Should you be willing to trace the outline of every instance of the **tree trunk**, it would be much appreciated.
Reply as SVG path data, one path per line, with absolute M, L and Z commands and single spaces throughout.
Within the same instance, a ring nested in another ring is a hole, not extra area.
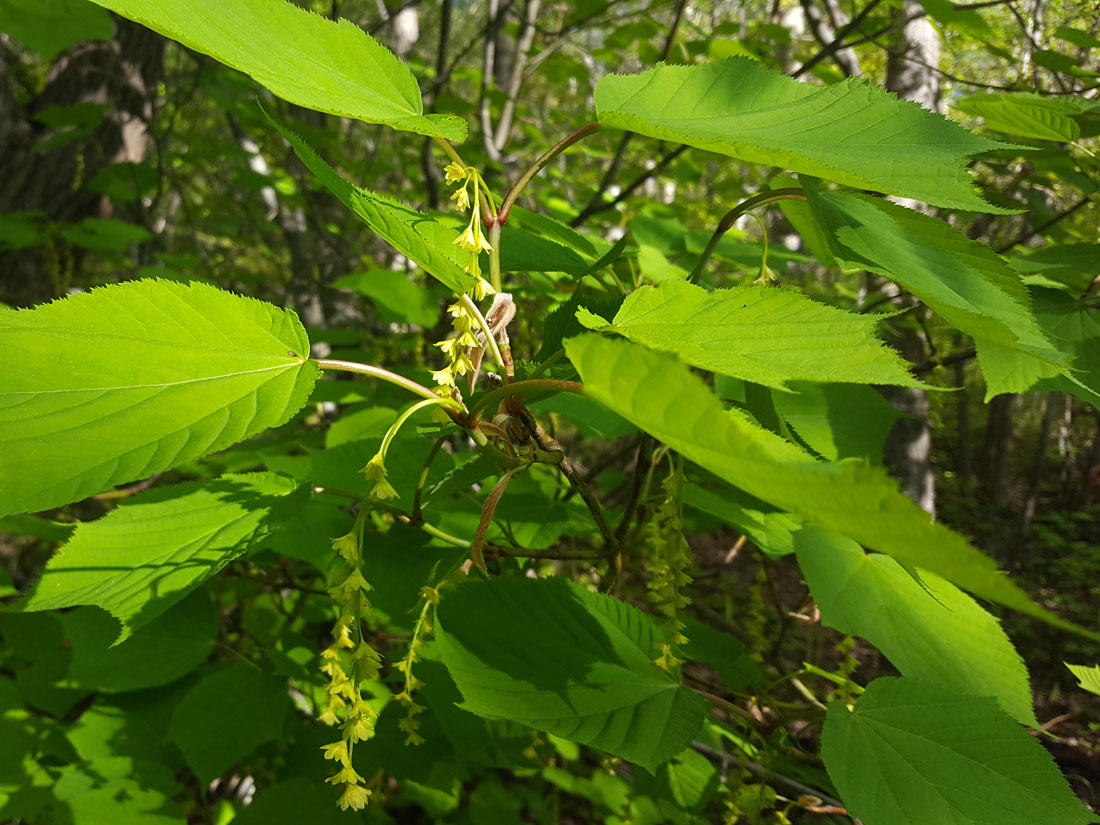
M 1006 475 L 1008 455 L 1011 443 L 1013 410 L 1017 396 L 1013 394 L 1002 394 L 994 398 L 988 406 L 988 415 L 982 451 L 979 478 L 979 489 L 981 496 L 986 502 L 996 505 L 1004 504 L 1007 499 L 1008 487 Z
M 904 492 L 930 514 L 935 515 L 935 492 L 931 461 L 931 432 L 928 422 L 929 405 L 926 391 L 915 388 L 886 388 L 884 395 L 903 415 L 888 436 L 883 461 L 900 483 Z M 893 12 L 899 31 L 895 47 L 890 50 L 887 66 L 886 88 L 902 98 L 915 101 L 935 112 L 941 107 L 938 78 L 933 69 L 939 62 L 940 46 L 938 35 L 930 23 L 922 17 L 910 19 L 923 11 L 917 0 L 904 0 L 901 7 Z M 923 360 L 926 351 L 919 329 L 911 323 L 899 324 L 900 339 L 894 344 L 909 361 Z M 894 199 L 910 208 L 926 209 L 923 204 L 905 199 Z
M 5 128 L 0 129 L 0 212 L 41 211 L 51 222 L 110 216 L 113 208 L 106 198 L 84 187 L 101 168 L 112 163 L 141 161 L 145 155 L 157 86 L 163 72 L 164 39 L 149 29 L 116 17 L 116 38 L 111 42 L 80 43 L 56 59 L 48 70 L 44 87 L 24 102 L 15 94 L 14 53 L 4 50 L 12 62 L 0 62 L 0 113 Z M 47 246 L 0 254 L 0 299 L 17 306 L 31 305 L 56 296 L 79 265 L 80 254 L 59 238 Z M 84 103 L 103 103 L 111 106 L 90 138 L 37 152 L 35 146 L 50 130 L 32 118 L 48 107 Z

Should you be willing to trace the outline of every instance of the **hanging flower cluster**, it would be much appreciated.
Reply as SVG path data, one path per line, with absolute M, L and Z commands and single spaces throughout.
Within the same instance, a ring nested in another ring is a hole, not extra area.
M 422 744 L 425 740 L 419 733 L 420 721 L 415 717 L 425 710 L 423 706 L 415 702 L 413 694 L 423 683 L 412 673 L 414 664 L 420 660 L 418 650 L 424 646 L 426 638 L 433 630 L 428 614 L 433 607 L 439 603 L 439 588 L 424 586 L 420 592 L 423 604 L 413 631 L 405 657 L 394 665 L 404 676 L 404 689 L 394 697 L 406 708 L 406 715 L 398 724 L 400 729 L 407 734 L 405 746 Z
M 460 211 L 471 210 L 470 222 L 453 242 L 470 255 L 464 270 L 475 278 L 474 284 L 465 294 L 473 301 L 480 301 L 497 291 L 481 276 L 479 256 L 482 251 L 491 252 L 492 248 L 484 235 L 479 208 L 481 178 L 476 169 L 453 162 L 444 169 L 446 183 L 461 185 L 451 197 Z M 455 379 L 472 371 L 474 367 L 468 352 L 481 345 L 474 331 L 480 327 L 479 321 L 467 302 L 460 300 L 448 307 L 457 335 L 436 343 L 448 360 L 447 367 L 432 372 L 432 377 L 440 387 L 441 394 L 450 395 L 456 390 Z M 472 187 L 472 200 L 469 192 Z
M 683 662 L 676 654 L 677 650 L 688 641 L 682 632 L 685 626 L 678 616 L 679 611 L 690 603 L 690 598 L 683 594 L 683 588 L 693 580 L 686 571 L 691 562 L 691 552 L 683 533 L 680 490 L 683 480 L 682 472 L 675 468 L 662 485 L 667 496 L 657 509 L 648 527 L 649 539 L 653 553 L 650 563 L 650 579 L 647 585 L 651 606 L 665 618 L 660 623 L 666 639 L 657 645 L 660 656 L 654 660 L 655 665 L 670 673 Z
M 366 595 L 372 588 L 362 575 L 360 548 L 367 509 L 364 505 L 351 532 L 333 541 L 334 548 L 345 561 L 345 566 L 329 593 L 339 606 L 339 616 L 332 630 L 333 643 L 320 654 L 324 662 L 321 669 L 328 678 L 328 705 L 318 718 L 329 726 L 341 725 L 341 736 L 339 740 L 323 747 L 324 758 L 336 761 L 340 769 L 326 781 L 344 787 L 338 803 L 342 810 L 363 808 L 372 794 L 352 765 L 354 745 L 372 735 L 377 714 L 362 698 L 358 687 L 363 680 L 375 678 L 379 673 L 381 658 L 364 637 L 363 624 L 371 607 Z

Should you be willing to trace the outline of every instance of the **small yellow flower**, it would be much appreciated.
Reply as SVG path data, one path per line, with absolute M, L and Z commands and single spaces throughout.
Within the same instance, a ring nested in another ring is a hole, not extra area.
M 318 721 L 329 726 L 333 726 L 337 724 L 339 720 L 335 712 L 335 704 L 330 704 L 327 709 L 318 716 Z
M 359 716 L 350 719 L 346 722 L 343 731 L 345 736 L 353 743 L 367 740 L 372 734 L 374 727 L 372 719 L 363 716 Z
M 395 488 L 387 481 L 384 479 L 377 482 L 372 488 L 370 492 L 371 500 L 378 501 L 398 498 L 398 494 Z
M 326 781 L 332 784 L 354 784 L 361 783 L 364 779 L 349 765 L 344 765 L 338 773 L 329 777 Z
M 321 747 L 325 759 L 337 760 L 345 766 L 349 765 L 350 759 L 346 740 L 341 739 L 340 741 L 327 745 Z
M 478 278 L 473 288 L 473 295 L 476 300 L 480 301 L 489 295 L 495 294 L 496 291 L 490 283 L 482 278 Z
M 367 480 L 378 481 L 386 479 L 387 473 L 381 453 L 376 453 L 362 470 Z
M 404 743 L 407 746 L 414 746 L 422 744 L 427 740 L 416 731 L 410 731 Z
M 438 370 L 432 371 L 431 375 L 434 381 L 441 386 L 451 386 L 454 382 L 454 377 L 449 367 Z
M 345 535 L 333 540 L 333 546 L 346 561 L 350 563 L 357 563 L 359 556 L 359 550 L 357 538 L 354 531 Z
M 469 174 L 467 170 L 457 162 L 453 161 L 444 168 L 446 184 L 452 184 L 464 181 L 468 178 Z
M 345 811 L 349 808 L 353 810 L 362 810 L 367 804 L 372 791 L 362 786 L 349 784 L 345 788 L 338 801 L 340 808 Z
M 440 597 L 438 588 L 423 586 L 420 591 L 420 597 L 435 605 L 439 604 Z
M 457 190 L 451 195 L 451 200 L 456 201 L 456 208 L 460 211 L 465 211 L 469 209 L 471 205 L 466 185 Z
M 489 245 L 481 231 L 479 222 L 472 221 L 466 228 L 453 242 L 461 248 L 470 252 L 491 251 L 492 247 Z

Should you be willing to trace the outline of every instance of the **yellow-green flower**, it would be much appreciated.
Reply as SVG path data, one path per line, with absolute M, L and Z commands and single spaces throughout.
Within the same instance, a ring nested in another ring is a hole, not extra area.
M 469 171 L 457 162 L 453 161 L 444 168 L 445 180 L 447 184 L 452 184 L 464 181 L 469 177 Z
M 323 754 L 325 759 L 330 759 L 339 761 L 342 765 L 347 766 L 350 762 L 350 758 L 348 750 L 348 745 L 346 740 L 341 739 L 337 742 L 328 745 L 322 746 Z
M 353 810 L 361 810 L 366 806 L 372 791 L 359 785 L 348 784 L 344 790 L 338 801 L 340 808 L 345 811 L 349 808 Z
M 363 777 L 358 774 L 351 765 L 344 765 L 338 773 L 329 777 L 326 781 L 332 784 L 357 784 L 363 782 Z
M 350 564 L 354 564 L 358 562 L 359 554 L 358 540 L 354 531 L 333 540 L 333 546 L 346 561 Z

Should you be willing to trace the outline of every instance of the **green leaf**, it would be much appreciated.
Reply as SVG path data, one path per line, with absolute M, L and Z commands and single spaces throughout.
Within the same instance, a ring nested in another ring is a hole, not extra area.
M 58 615 L 74 656 L 64 682 L 66 686 L 105 691 L 132 691 L 170 683 L 191 672 L 208 657 L 218 636 L 219 616 L 209 596 L 197 590 L 141 629 L 123 643 L 112 647 L 118 635 L 118 622 L 98 607 L 83 607 Z
M 771 393 L 775 407 L 790 429 L 811 448 L 825 459 L 834 460 L 851 457 L 863 458 L 874 464 L 881 464 L 885 442 L 900 413 L 870 386 L 851 384 L 821 384 L 798 382 L 789 386 L 795 393 Z
M 282 733 L 283 721 L 290 703 L 285 680 L 265 673 L 254 665 L 234 662 L 206 676 L 187 692 L 175 709 L 166 739 L 178 745 L 188 765 L 203 785 L 209 784 L 262 743 L 278 739 Z
M 288 420 L 305 402 L 319 370 L 306 357 L 310 345 L 294 312 L 202 285 L 154 281 L 136 281 L 97 289 L 35 308 L 0 314 L 0 429 L 4 434 L 4 460 L 0 464 L 0 515 L 43 510 L 87 497 L 114 485 L 145 477 L 221 449 Z
M 682 498 L 686 505 L 715 517 L 747 536 L 757 547 L 770 556 L 779 557 L 793 552 L 793 541 L 792 534 L 802 526 L 802 520 L 798 517 L 773 507 L 739 489 L 723 485 L 724 489 L 715 491 L 690 483 L 683 487 Z
M 222 0 L 214 4 L 200 0 L 94 0 L 100 5 L 249 75 L 280 98 L 307 108 L 448 140 L 461 141 L 466 138 L 466 125 L 458 116 L 424 115 L 420 90 L 408 66 L 347 19 L 332 20 L 281 0 Z
M 438 298 L 427 289 L 412 282 L 406 273 L 375 268 L 365 272 L 347 275 L 334 282 L 333 287 L 350 289 L 371 299 L 384 321 L 414 324 L 424 328 L 431 328 L 439 318 L 440 310 Z
M 1100 309 L 1082 301 L 1078 301 L 1061 290 L 1035 287 L 1031 291 L 1038 321 L 1052 339 L 1058 342 L 1063 350 L 1074 355 L 1074 369 L 1066 375 L 1040 382 L 1035 388 L 1071 393 L 1100 410 Z
M 748 685 L 763 681 L 763 673 L 758 663 L 747 653 L 743 644 L 733 636 L 715 629 L 685 614 L 681 619 L 684 624 L 683 632 L 689 640 L 681 649 L 683 657 L 706 665 L 719 673 L 726 688 L 738 691 Z
M 0 0 L 0 31 L 9 34 L 24 45 L 35 51 L 48 63 L 58 54 L 78 42 L 88 40 L 111 41 L 114 34 L 114 26 L 109 14 L 86 0 Z
M 862 636 L 879 649 L 904 676 L 919 677 L 959 693 L 996 698 L 1004 711 L 1023 724 L 1037 728 L 1026 667 L 997 620 L 965 594 L 937 575 L 921 571 L 918 580 L 892 559 L 880 554 L 867 554 L 853 541 L 809 526 L 793 534 L 798 562 L 821 612 L 822 622 L 846 634 Z
M 989 205 L 974 192 L 965 164 L 967 157 L 1005 146 L 974 134 L 912 102 L 901 100 L 863 80 L 854 78 L 823 87 L 798 82 L 746 58 L 733 58 L 719 62 L 689 66 L 661 65 L 636 76 L 606 75 L 598 81 L 594 95 L 600 123 L 664 140 L 672 140 L 750 162 L 772 165 L 860 188 L 918 199 L 939 206 L 985 212 L 1004 212 Z
M 1008 263 L 1017 271 L 1031 275 L 1041 275 L 1051 280 L 1062 284 L 1079 293 L 1084 293 L 1100 274 L 1100 244 L 1090 244 L 1081 243 L 1052 246 L 1034 250 L 1022 250 L 1023 254 L 1009 258 Z
M 464 698 L 463 708 L 479 715 L 510 720 L 613 753 L 650 770 L 682 751 L 697 733 L 706 713 L 706 702 L 652 663 L 661 634 L 650 617 L 621 602 L 589 591 L 564 579 L 497 578 L 486 582 L 471 582 L 444 596 L 437 613 L 438 644 L 442 658 Z
M 345 814 L 333 803 L 334 793 L 333 788 L 299 776 L 259 791 L 248 805 L 242 808 L 232 821 L 236 825 L 300 825 L 307 822 L 311 825 L 347 825 Z
M 875 825 L 923 825 L 949 822 L 953 825 L 1082 825 L 1096 820 L 1074 796 L 1048 752 L 990 699 L 969 696 L 938 685 L 911 678 L 882 678 L 870 684 L 851 712 L 839 702 L 829 706 L 823 734 L 822 753 L 829 775 L 851 814 Z
M 368 226 L 396 249 L 458 295 L 474 285 L 474 280 L 464 269 L 454 242 L 457 236 L 451 227 L 394 199 L 357 187 L 337 173 L 298 136 L 268 116 L 268 120 L 285 138 L 305 165 L 331 193 L 335 195 Z
M 1095 694 L 1100 695 L 1100 665 L 1088 666 L 1064 663 L 1078 680 L 1081 688 Z
M 1028 292 L 1016 273 L 987 247 L 968 238 L 941 221 L 880 199 L 840 193 L 815 193 L 808 187 L 809 198 L 829 234 L 834 253 L 844 266 L 870 270 L 894 281 L 919 298 L 946 321 L 974 338 L 987 385 L 987 399 L 1004 392 L 1024 392 L 1041 378 L 1052 377 L 1067 367 L 1069 356 L 1053 347 L 1032 315 Z M 1005 350 L 1018 355 L 1009 362 L 1003 356 Z
M 71 538 L 49 562 L 43 574 L 17 609 L 24 611 L 48 610 L 79 605 L 95 605 L 108 611 L 123 624 L 119 643 L 161 614 L 247 549 L 248 545 L 299 504 L 292 481 L 269 474 L 248 474 L 204 482 L 193 482 L 146 491 L 100 519 L 80 524 Z
M 966 113 L 982 117 L 989 129 L 1007 134 L 1026 138 L 1067 142 L 1075 141 L 1080 135 L 1080 126 L 1071 118 L 1081 110 L 1072 104 L 1036 94 L 1035 93 L 1008 93 L 980 94 L 964 98 L 954 103 L 954 107 Z
M 854 459 L 837 462 L 816 461 L 790 443 L 723 408 L 705 384 L 673 356 L 652 352 L 627 342 L 588 334 L 569 339 L 566 353 L 581 375 L 587 393 L 698 465 L 771 505 L 787 510 L 896 558 L 901 564 L 923 567 L 981 596 L 1064 627 L 1074 627 L 1038 606 L 997 570 L 994 562 L 970 546 L 960 535 L 928 519 L 927 514 L 906 498 L 882 469 Z
M 710 291 L 689 283 L 670 281 L 636 290 L 627 297 L 612 322 L 613 330 L 652 349 L 674 353 L 691 365 L 779 389 L 787 389 L 787 382 L 796 380 L 924 386 L 906 371 L 902 357 L 878 340 L 873 331 L 880 318 L 850 313 L 812 300 L 794 292 L 765 286 L 756 286 Z

